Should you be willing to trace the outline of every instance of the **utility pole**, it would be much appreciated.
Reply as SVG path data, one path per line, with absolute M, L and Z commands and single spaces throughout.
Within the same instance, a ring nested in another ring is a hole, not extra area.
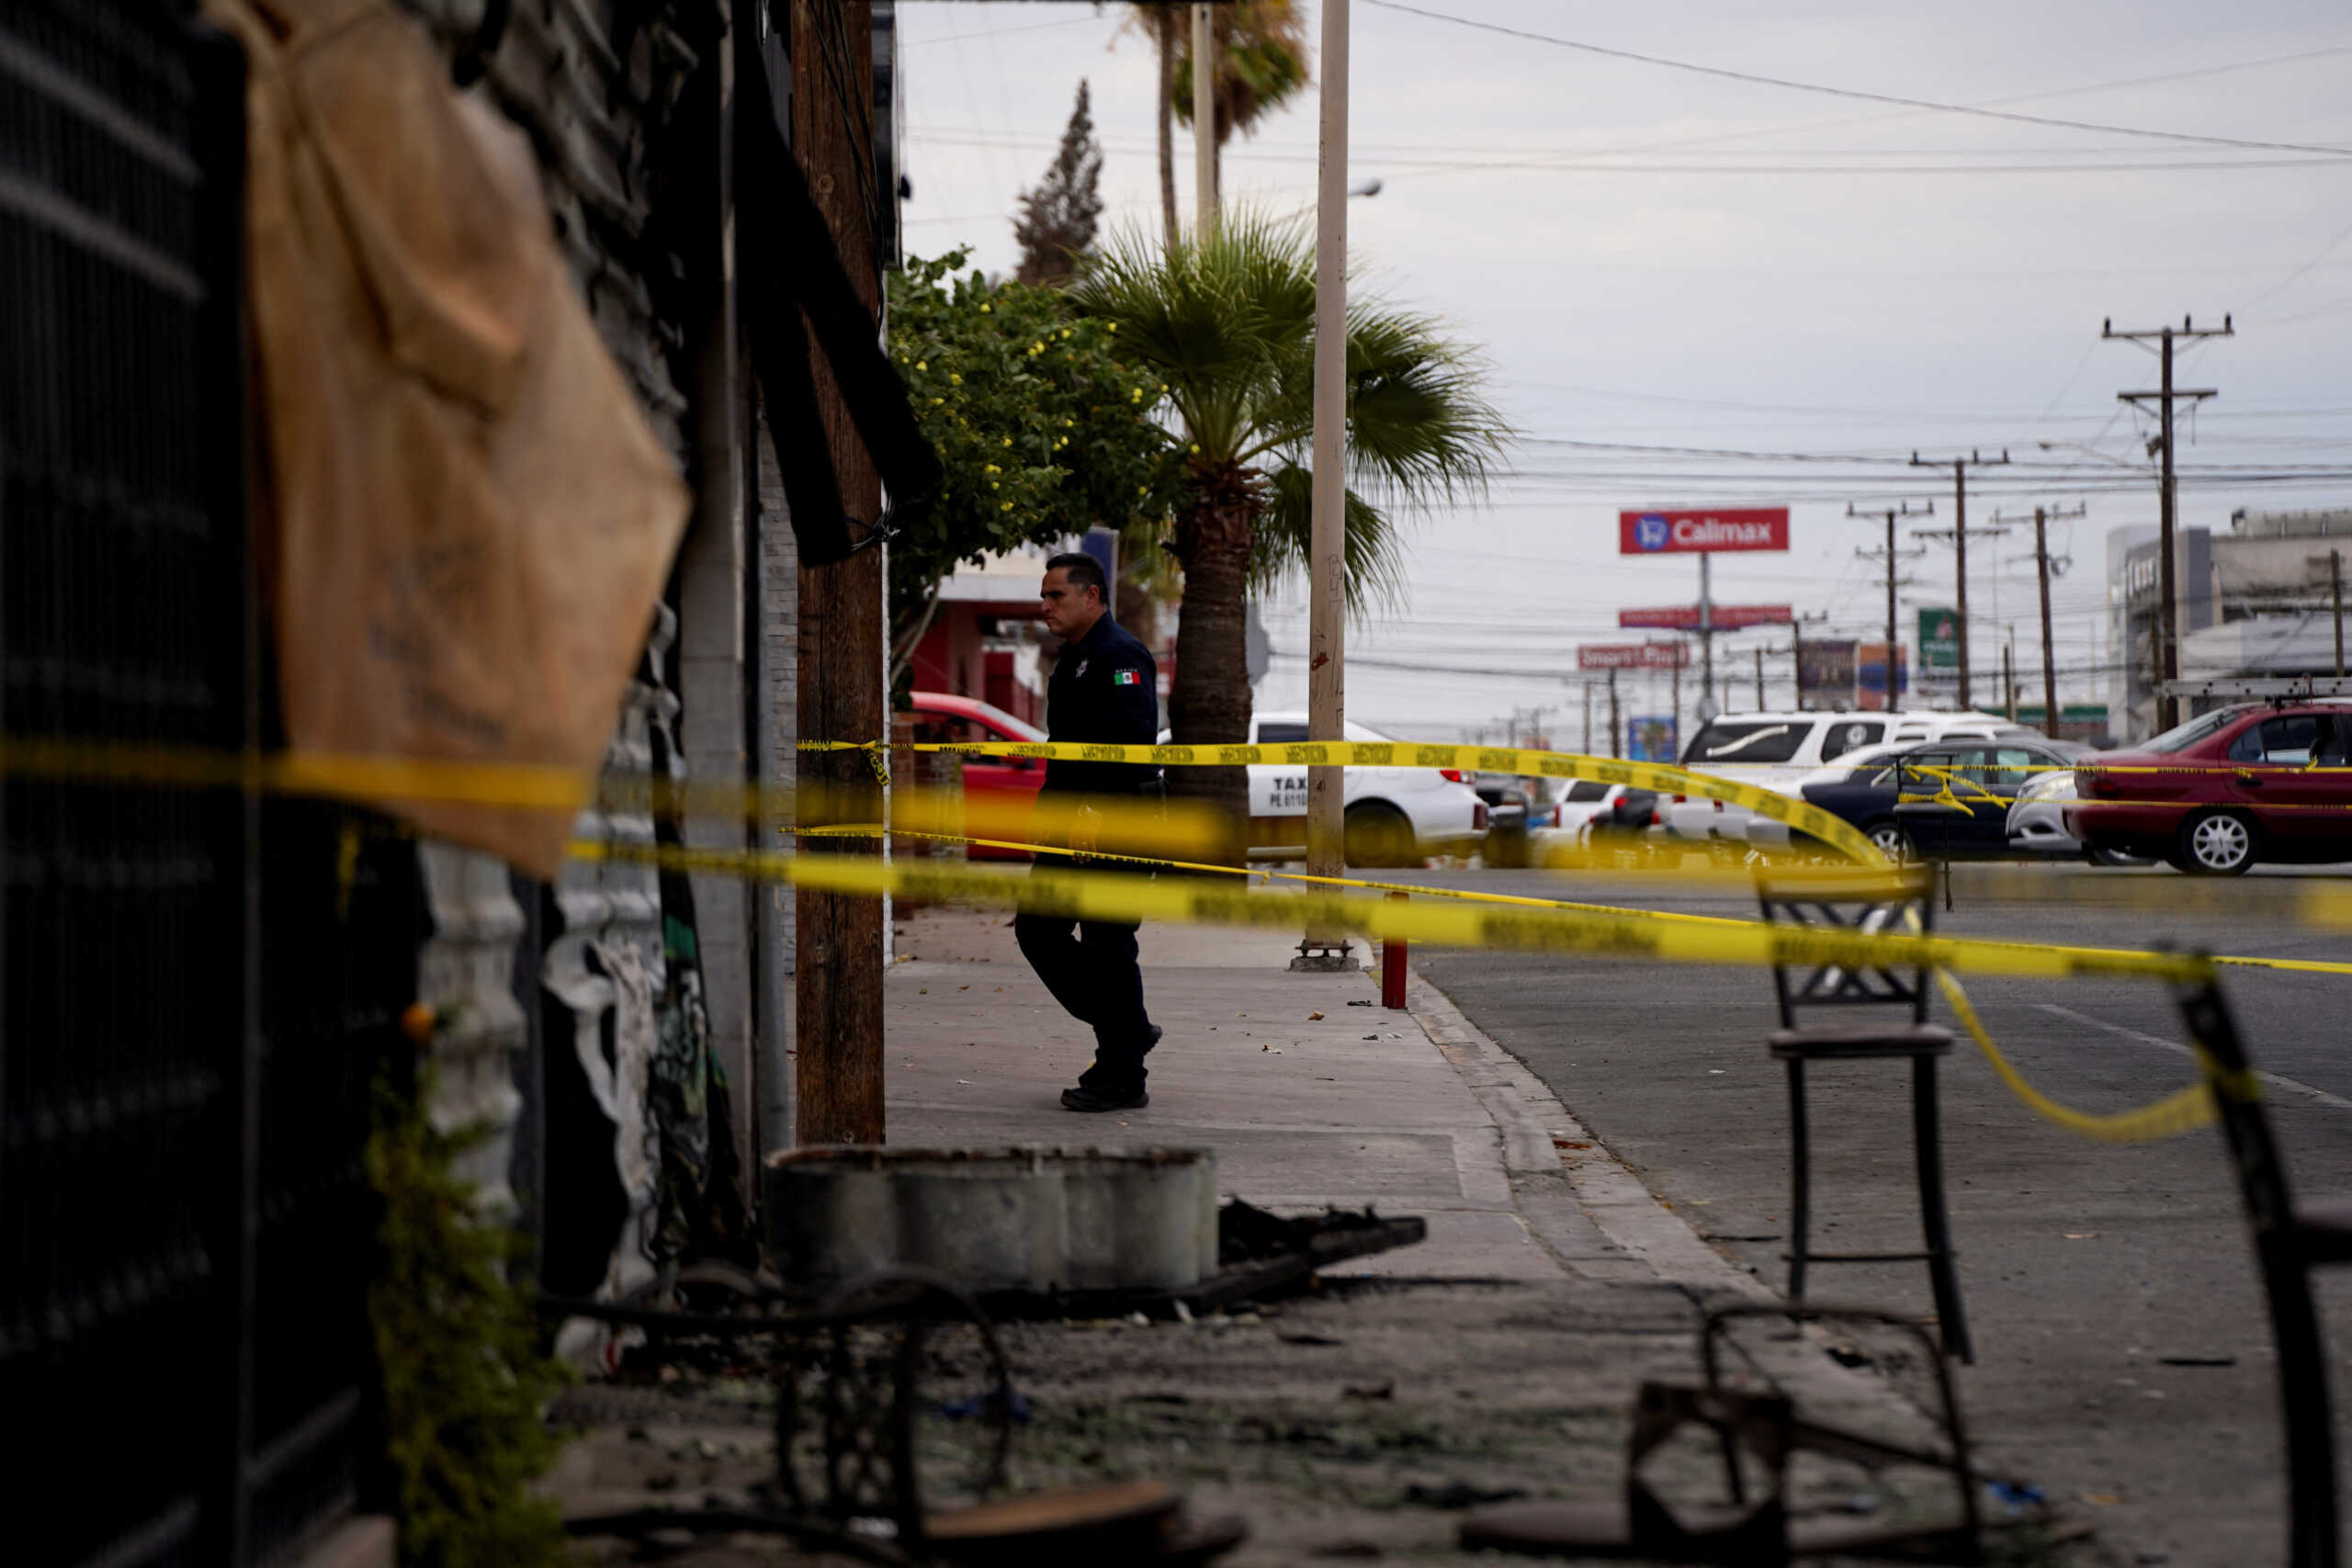
M 884 1142 L 884 922 L 880 898 L 797 888 L 795 1133 L 800 1145 Z M 859 196 L 869 150 L 847 121 L 854 105 L 872 103 L 871 23 L 867 0 L 814 0 L 789 7 L 792 147 L 862 303 L 879 324 L 881 284 L 869 214 Z M 888 740 L 883 550 L 863 549 L 832 565 L 799 568 L 797 733 L 813 739 Z M 862 519 L 881 515 L 880 478 L 828 368 L 819 364 L 816 396 L 845 510 Z M 883 797 L 865 752 L 801 751 L 796 773 L 803 792 L 842 800 L 844 821 L 882 819 Z M 828 77 L 828 69 L 842 69 L 849 80 Z M 824 841 L 803 839 L 804 852 Z
M 1760 644 L 1754 650 L 1758 711 L 1766 711 L 1767 705 L 1765 691 L 1764 651 Z
M 2334 625 L 2335 674 L 2339 679 L 2345 675 L 2344 634 L 2342 591 L 2341 553 L 2339 549 L 2331 549 L 2330 558 L 2332 610 Z
M 1214 120 L 1215 43 L 1213 33 L 1213 6 L 1198 2 L 1192 7 L 1193 123 L 1195 160 L 1196 243 L 1204 243 L 1215 231 L 1217 214 L 1216 145 Z M 1342 57 L 1340 102 L 1344 103 L 1344 0 L 1340 24 Z M 1326 71 L 1331 28 L 1328 19 L 1325 25 Z M 1331 93 L 1328 73 L 1324 90 L 1327 101 Z
M 2222 329 L 2194 329 L 2192 318 L 2185 316 L 2182 327 L 2115 332 L 2109 320 L 2103 322 L 2101 339 L 2157 340 L 2162 375 L 2157 391 L 2120 391 L 2117 398 L 2138 408 L 2151 400 L 2158 405 L 2160 423 L 2160 626 L 2158 635 L 2157 728 L 2162 731 L 2178 723 L 2178 700 L 2168 693 L 2165 683 L 2177 679 L 2177 594 L 2176 576 L 2177 482 L 2174 403 L 2184 399 L 2196 403 L 2218 395 L 2216 389 L 2177 389 L 2174 384 L 2175 344 L 2234 334 L 2230 316 L 2226 314 Z
M 1887 539 L 1883 550 L 1856 550 L 1857 557 L 1867 559 L 1883 558 L 1885 566 L 1886 710 L 1899 711 L 1898 570 L 1901 559 L 1924 554 L 1924 550 L 1901 551 L 1897 548 L 1895 526 L 1898 519 L 1935 514 L 1932 502 L 1915 509 L 1906 502 L 1882 511 L 1861 511 L 1849 503 L 1849 517 L 1883 516 Z
M 1971 706 L 1970 653 L 1971 649 L 1968 607 L 1968 579 L 1966 547 L 1968 533 L 1965 510 L 1966 471 L 1970 466 L 2001 466 L 2010 462 L 2006 448 L 1997 458 L 1987 459 L 1973 449 L 1969 455 L 1950 459 L 1922 460 L 1915 451 L 1911 459 L 1912 466 L 1928 468 L 1951 467 L 1954 477 L 1954 529 L 1916 536 L 1952 537 L 1956 550 L 1958 656 L 1957 707 L 1964 711 Z
M 2003 649 L 2003 674 L 2006 717 L 2013 726 L 2017 721 L 2017 702 L 2014 660 L 2014 628 L 2009 626 Z
M 1670 727 L 1674 733 L 1676 749 L 1679 754 L 1683 738 L 1679 725 L 1680 705 L 1679 690 L 1681 668 L 1678 665 L 1671 670 L 1669 680 L 1670 702 Z
M 2045 733 L 2055 739 L 2060 713 L 2056 696 L 2051 588 L 2052 575 L 2062 575 L 2072 558 L 2061 558 L 2053 564 L 2047 544 L 2047 524 L 2052 520 L 2078 519 L 2086 515 L 2086 505 L 2078 503 L 2073 511 L 2054 511 L 2037 503 L 2032 513 L 2040 607 L 2040 625 L 2044 691 Z M 1997 525 L 2022 520 L 1996 513 L 1994 520 Z
M 1612 759 L 1622 759 L 1620 706 L 1616 670 L 1612 669 L 1608 673 L 1609 721 L 1610 753 Z
M 1826 611 L 1810 615 L 1800 614 L 1792 616 L 1791 626 L 1792 640 L 1792 709 L 1805 712 L 1803 660 L 1803 628 L 1805 624 L 1826 622 L 1829 617 Z
M 1592 754 L 1591 732 L 1592 712 L 1592 687 L 1589 679 L 1581 682 L 1583 701 L 1582 753 L 1589 756 Z
M 1344 626 L 1346 417 L 1346 248 L 1349 100 L 1347 0 L 1325 0 L 1321 15 L 1322 42 L 1317 226 L 1315 328 L 1311 391 L 1309 739 L 1324 742 L 1344 741 Z M 1337 877 L 1345 874 L 1343 770 L 1327 765 L 1308 768 L 1307 867 L 1311 874 Z M 1213 48 L 1207 5 L 1194 6 L 1194 124 L 1200 154 L 1200 236 L 1206 240 L 1216 220 L 1212 154 L 1215 141 L 1207 66 Z M 1295 968 L 1354 968 L 1344 930 L 1306 931 Z

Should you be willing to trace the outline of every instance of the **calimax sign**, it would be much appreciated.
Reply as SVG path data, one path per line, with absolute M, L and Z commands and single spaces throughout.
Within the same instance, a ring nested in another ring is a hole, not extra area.
M 1786 551 L 1789 547 L 1789 511 L 1786 507 L 1704 510 L 1628 510 L 1621 512 L 1621 554 L 1693 553 L 1736 551 Z

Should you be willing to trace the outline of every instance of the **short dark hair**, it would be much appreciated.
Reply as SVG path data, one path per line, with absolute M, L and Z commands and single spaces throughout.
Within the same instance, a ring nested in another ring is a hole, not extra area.
M 1109 604 L 1109 592 L 1105 574 L 1100 562 L 1092 556 L 1079 551 L 1055 555 L 1046 561 L 1046 570 L 1063 570 L 1069 584 L 1080 591 L 1091 585 L 1102 604 Z

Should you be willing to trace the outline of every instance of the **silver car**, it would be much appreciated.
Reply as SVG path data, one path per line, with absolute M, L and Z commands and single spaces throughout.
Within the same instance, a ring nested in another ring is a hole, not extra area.
M 2072 770 L 2036 773 L 2020 788 L 2007 815 L 2006 832 L 2010 849 L 2023 855 L 2057 858 L 2087 858 L 2095 864 L 2112 866 L 2146 864 L 2150 863 L 2108 851 L 2093 851 L 2086 857 L 2085 846 L 2066 830 L 2064 813 L 2065 804 L 2077 798 L 2076 775 Z

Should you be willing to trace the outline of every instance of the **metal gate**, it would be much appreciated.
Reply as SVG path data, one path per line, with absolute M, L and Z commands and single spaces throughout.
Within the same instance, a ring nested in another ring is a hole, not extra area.
M 0 787 L 0 1407 L 9 1417 L 7 1557 L 31 1562 L 260 1564 L 282 1558 L 353 1505 L 366 1479 L 368 1367 L 364 1297 L 374 1218 L 361 1167 L 371 1074 L 396 1012 L 413 993 L 419 900 L 408 846 L 386 843 L 337 865 L 347 821 L 327 808 L 208 791 L 47 782 L 10 770 Z M 242 70 L 232 47 L 191 32 L 161 0 L 14 0 L 0 12 L 0 730 L 8 737 L 238 750 L 269 737 L 246 544 L 237 274 Z

